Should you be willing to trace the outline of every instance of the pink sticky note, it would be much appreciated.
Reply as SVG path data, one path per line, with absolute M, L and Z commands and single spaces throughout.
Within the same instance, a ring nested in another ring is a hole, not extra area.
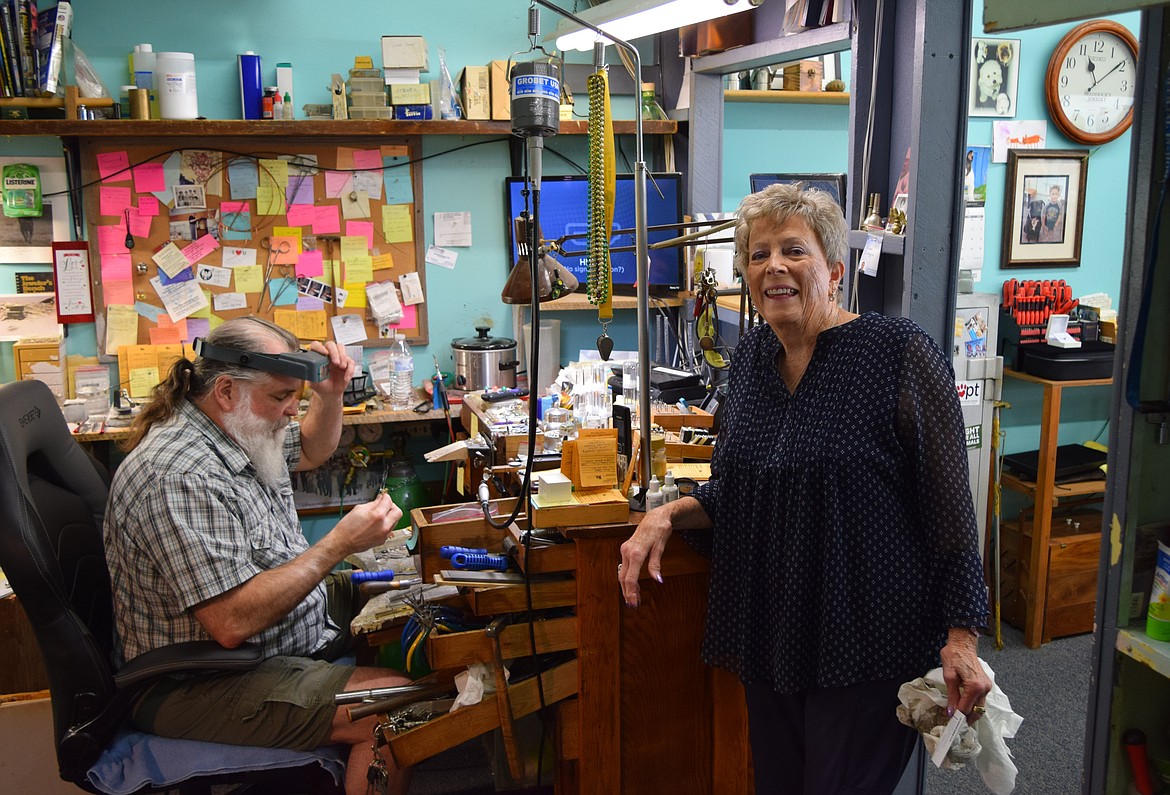
M 126 230 L 124 225 L 97 226 L 99 253 L 103 255 L 110 254 L 130 254 L 125 245 Z
M 330 171 L 326 171 L 325 175 L 326 179 L 326 196 L 329 198 L 339 198 L 342 194 L 353 190 L 353 173 Z
M 154 216 L 148 215 L 144 215 L 139 209 L 129 208 L 128 213 L 128 221 L 130 232 L 135 238 L 148 238 L 150 234 L 151 223 Z
M 244 201 L 223 201 L 220 205 L 221 212 L 225 214 L 230 213 L 239 213 L 249 211 L 249 205 L 247 201 Z
M 143 216 L 157 216 L 159 213 L 159 202 L 157 198 L 153 196 L 140 196 L 138 200 L 138 206 L 139 214 Z
M 394 328 L 413 328 L 417 327 L 417 310 L 416 305 L 403 306 L 403 317 L 401 321 L 395 324 L 389 324 Z
M 115 182 L 126 181 L 130 179 L 129 160 L 126 151 L 97 153 L 96 160 L 102 181 L 111 181 Z
M 356 221 L 347 221 L 346 226 L 346 236 L 365 236 L 367 239 L 367 249 L 372 249 L 373 243 L 374 226 L 372 222 Z
M 144 163 L 133 167 L 134 186 L 136 192 L 142 193 L 165 191 L 166 185 L 163 163 Z
M 381 170 L 383 166 L 382 157 L 380 149 L 375 149 L 371 150 L 355 150 L 352 152 L 354 168 L 358 170 Z
M 99 213 L 104 216 L 122 216 L 125 210 L 131 206 L 131 192 L 129 188 L 100 186 L 99 191 Z
M 211 235 L 207 234 L 187 246 L 182 250 L 184 255 L 191 264 L 195 264 L 208 254 L 218 248 L 219 244 L 217 240 Z
M 106 306 L 115 305 L 135 305 L 133 283 L 129 280 L 125 280 L 113 281 L 103 280 L 102 285 L 102 289 L 103 299 Z
M 101 274 L 103 282 L 127 280 L 132 280 L 131 265 L 131 254 L 105 254 L 101 256 Z
M 314 220 L 314 216 L 315 206 L 311 204 L 290 204 L 287 209 L 286 214 L 288 226 L 306 226 L 312 224 Z
M 298 258 L 295 270 L 297 277 L 316 277 L 322 275 L 323 271 L 323 259 L 322 252 L 318 250 L 303 252 Z
M 339 207 L 332 205 L 326 206 L 316 206 L 314 209 L 314 216 L 312 224 L 312 230 L 314 235 L 323 235 L 330 234 L 335 235 L 340 234 L 340 222 Z

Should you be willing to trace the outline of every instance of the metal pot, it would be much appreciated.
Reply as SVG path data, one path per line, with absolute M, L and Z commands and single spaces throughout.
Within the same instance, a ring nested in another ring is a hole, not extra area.
M 453 339 L 451 344 L 455 369 L 455 388 L 466 391 L 474 391 L 497 387 L 512 388 L 516 387 L 517 343 L 515 339 L 488 337 L 489 327 L 475 327 L 479 336 Z

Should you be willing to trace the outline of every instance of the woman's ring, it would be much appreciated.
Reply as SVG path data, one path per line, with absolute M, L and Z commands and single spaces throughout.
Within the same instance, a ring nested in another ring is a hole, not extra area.
M 617 569 L 618 567 L 619 574 L 622 569 L 622 565 L 623 564 L 619 563 Z
M 987 713 L 987 707 L 980 705 L 976 705 L 972 707 L 972 712 L 981 715 Z

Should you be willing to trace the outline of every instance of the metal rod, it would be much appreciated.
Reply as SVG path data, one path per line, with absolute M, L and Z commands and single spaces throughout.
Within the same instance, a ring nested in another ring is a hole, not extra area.
M 640 441 L 639 478 L 643 488 L 647 488 L 651 467 L 650 428 L 651 424 L 650 401 L 650 374 L 651 370 L 649 330 L 649 260 L 647 244 L 646 189 L 647 166 L 644 159 L 642 114 L 640 101 L 636 101 L 635 136 L 636 149 L 634 169 L 635 181 L 635 240 L 637 283 L 637 348 L 639 356 L 639 393 Z M 642 74 L 640 54 L 634 46 L 605 32 L 598 27 L 546 0 L 532 1 L 598 34 L 624 50 L 631 56 L 634 66 L 635 98 L 641 94 Z

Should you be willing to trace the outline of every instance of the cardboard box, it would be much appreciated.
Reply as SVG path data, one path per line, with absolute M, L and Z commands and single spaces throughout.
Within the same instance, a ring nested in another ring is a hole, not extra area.
M 433 119 L 433 112 L 430 105 L 396 105 L 394 108 L 394 118 L 398 120 L 416 121 Z
M 48 385 L 56 398 L 60 401 L 66 400 L 65 357 L 62 340 L 58 338 L 29 338 L 13 344 L 14 368 L 17 380 L 39 380 Z
M 428 72 L 428 48 L 424 37 L 415 35 L 405 36 L 381 36 L 381 42 L 383 67 L 387 69 L 402 68 L 416 68 Z
M 430 105 L 430 84 L 416 84 L 393 84 L 389 86 L 391 104 L 396 106 L 401 105 Z
M 494 60 L 488 65 L 489 73 L 491 120 L 510 120 L 510 95 L 509 82 L 507 74 L 508 60 Z
M 459 86 L 465 118 L 472 120 L 487 120 L 491 118 L 491 112 L 489 70 L 488 66 L 466 66 L 459 74 Z
M 385 85 L 400 84 L 418 84 L 421 80 L 421 70 L 417 68 L 385 68 L 382 72 L 383 81 Z

